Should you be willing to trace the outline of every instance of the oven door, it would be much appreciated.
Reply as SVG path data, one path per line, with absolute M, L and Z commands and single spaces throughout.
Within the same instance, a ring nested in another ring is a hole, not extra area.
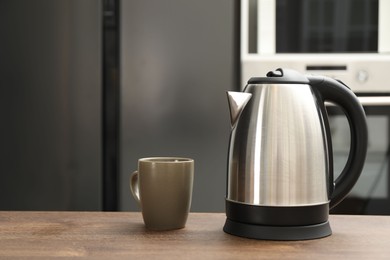
M 359 99 L 363 106 L 366 113 L 368 128 L 368 150 L 365 165 L 358 181 L 347 197 L 341 203 L 331 210 L 331 213 L 340 214 L 369 214 L 390 215 L 390 169 L 389 165 L 390 129 L 390 96 L 371 96 L 367 95 L 363 96 L 359 95 Z M 334 169 L 335 179 L 341 172 L 346 162 L 348 156 L 350 144 L 350 133 L 347 119 L 340 108 L 336 106 L 327 104 L 327 108 L 332 138 Z

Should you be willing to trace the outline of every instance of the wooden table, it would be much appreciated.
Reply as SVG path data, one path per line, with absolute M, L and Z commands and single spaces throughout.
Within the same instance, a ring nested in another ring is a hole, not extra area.
M 390 216 L 348 216 L 334 215 L 330 217 L 333 235 L 329 237 L 315 240 L 290 242 L 282 241 L 261 241 L 231 236 L 222 231 L 225 219 L 225 215 L 221 213 L 191 213 L 185 228 L 173 231 L 155 232 L 146 230 L 140 213 L 115 212 L 0 212 L 0 259 L 6 259 L 10 257 L 27 258 L 35 257 L 40 259 L 44 258 L 63 257 L 101 259 L 148 259 L 152 258 L 167 259 L 307 259 L 390 259 Z

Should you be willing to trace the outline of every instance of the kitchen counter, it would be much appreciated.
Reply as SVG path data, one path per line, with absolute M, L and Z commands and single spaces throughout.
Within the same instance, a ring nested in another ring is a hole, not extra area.
M 147 259 L 151 258 L 166 259 L 304 259 L 390 259 L 390 216 L 358 216 L 336 215 L 330 216 L 330 223 L 333 230 L 333 235 L 321 239 L 302 241 L 263 241 L 241 238 L 226 234 L 222 230 L 225 219 L 224 213 L 191 213 L 184 229 L 172 231 L 158 232 L 146 230 L 140 213 L 118 212 L 0 212 L 0 258 L 17 257 L 37 258 L 69 257 L 113 259 Z

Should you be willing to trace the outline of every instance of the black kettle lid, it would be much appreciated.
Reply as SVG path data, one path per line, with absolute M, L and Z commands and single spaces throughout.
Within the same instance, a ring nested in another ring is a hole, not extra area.
M 263 84 L 276 83 L 287 84 L 291 83 L 296 84 L 307 84 L 309 83 L 309 79 L 303 74 L 297 71 L 291 69 L 287 69 L 279 68 L 274 71 L 271 71 L 267 73 L 266 77 L 253 77 L 248 80 L 248 84 Z

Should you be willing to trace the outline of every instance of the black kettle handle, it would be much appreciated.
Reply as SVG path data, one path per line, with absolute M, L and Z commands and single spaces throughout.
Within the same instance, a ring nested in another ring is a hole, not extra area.
M 326 101 L 330 101 L 340 106 L 344 111 L 349 123 L 351 135 L 351 144 L 350 151 L 346 165 L 338 178 L 334 181 L 334 187 L 330 187 L 330 208 L 334 207 L 343 200 L 353 187 L 357 181 L 360 175 L 364 165 L 367 151 L 367 145 L 368 133 L 365 113 L 363 108 L 356 96 L 350 89 L 341 82 L 327 77 L 315 76 L 308 76 L 311 85 L 316 92 L 317 98 L 319 98 L 322 104 Z M 331 143 L 329 141 L 329 153 L 331 156 L 332 152 Z M 324 104 L 322 108 L 324 116 L 327 116 Z M 328 130 L 328 138 L 330 141 L 330 133 L 328 123 L 326 122 Z M 333 172 L 332 170 L 330 176 L 331 184 L 333 181 Z M 331 161 L 331 165 L 328 167 L 333 167 L 333 162 Z

